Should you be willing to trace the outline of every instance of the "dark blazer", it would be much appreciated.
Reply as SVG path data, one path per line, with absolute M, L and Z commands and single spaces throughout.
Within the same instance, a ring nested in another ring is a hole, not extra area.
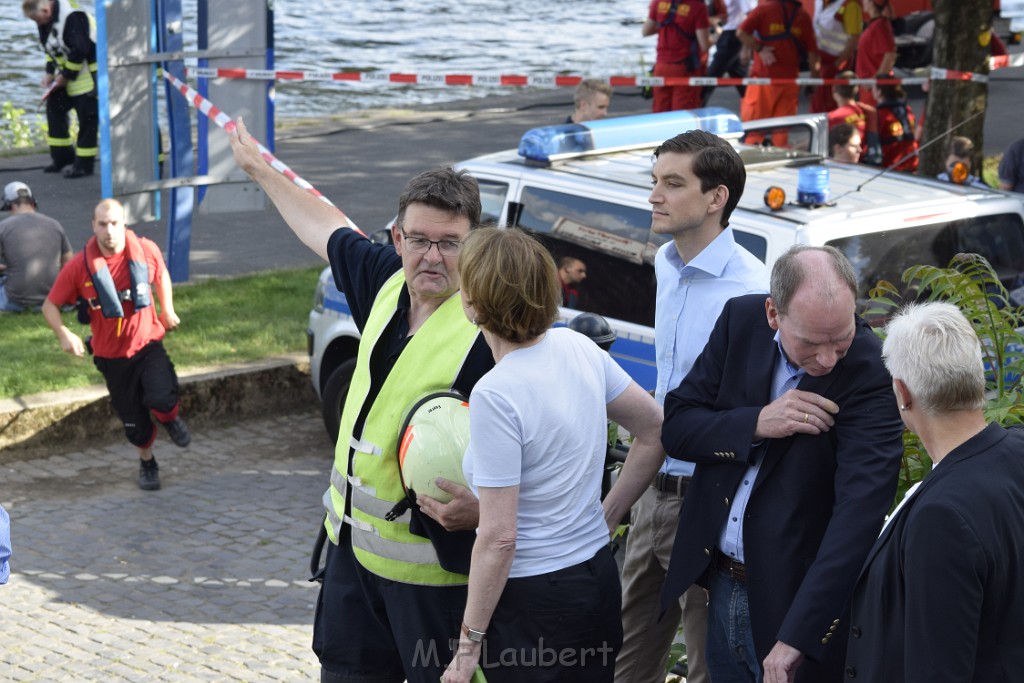
M 804 376 L 797 387 L 832 399 L 840 407 L 833 429 L 817 436 L 798 435 L 765 443 L 764 459 L 753 487 L 744 522 L 744 549 L 750 617 L 758 659 L 763 661 L 778 639 L 801 651 L 808 659 L 798 670 L 797 681 L 841 680 L 846 642 L 845 616 L 856 577 L 892 503 L 901 459 L 903 430 L 889 376 L 881 361 L 880 340 L 861 322 L 846 356 L 824 377 Z M 662 440 L 669 456 L 697 463 L 684 503 L 662 596 L 663 608 L 695 582 L 706 586 L 710 562 L 735 492 L 753 457 L 753 435 L 760 410 L 770 402 L 771 380 L 779 354 L 774 332 L 767 323 L 764 294 L 734 298 L 726 304 L 705 348 L 681 385 L 666 397 Z
M 901 508 L 873 546 L 855 589 L 847 665 L 848 679 L 881 683 L 900 682 L 955 683 L 1019 681 L 1024 677 L 1024 432 L 992 424 L 947 455 Z

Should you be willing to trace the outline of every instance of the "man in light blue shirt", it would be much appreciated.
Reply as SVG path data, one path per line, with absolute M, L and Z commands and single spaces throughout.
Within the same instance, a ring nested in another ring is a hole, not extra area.
M 746 173 L 739 155 L 724 139 L 702 131 L 689 131 L 667 141 L 655 150 L 651 195 L 653 232 L 673 238 L 659 249 L 655 259 L 657 286 L 655 340 L 658 377 L 655 398 L 662 404 L 667 393 L 678 386 L 705 345 L 726 301 L 735 296 L 768 292 L 769 274 L 764 264 L 736 242 L 728 221 L 744 190 Z M 632 510 L 623 577 L 623 613 L 624 643 L 616 662 L 616 683 L 651 683 L 664 681 L 666 659 L 682 615 L 689 664 L 688 683 L 707 683 L 709 679 L 703 657 L 707 615 L 706 591 L 695 585 L 659 620 L 659 595 L 670 557 L 679 513 L 694 464 L 667 458 L 657 477 Z
M 9 559 L 11 555 L 10 526 L 9 516 L 0 504 L 0 584 L 6 584 L 9 577 Z

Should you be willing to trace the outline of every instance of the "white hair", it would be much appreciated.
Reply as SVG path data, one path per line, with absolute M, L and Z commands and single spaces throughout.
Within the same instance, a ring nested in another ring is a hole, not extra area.
M 929 414 L 966 410 L 979 410 L 985 405 L 985 373 L 980 343 L 972 326 L 957 307 L 949 303 L 933 302 L 908 305 L 888 323 L 882 352 L 885 365 L 892 377 L 903 381 L 913 397 L 916 406 Z

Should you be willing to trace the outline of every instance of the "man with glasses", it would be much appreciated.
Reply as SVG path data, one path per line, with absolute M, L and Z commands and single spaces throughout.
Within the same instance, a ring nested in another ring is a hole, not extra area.
M 480 223 L 481 205 L 477 181 L 465 173 L 448 168 L 430 169 L 411 180 L 399 199 L 398 215 L 391 232 L 394 246 L 378 245 L 365 238 L 344 215 L 279 174 L 264 161 L 240 118 L 230 138 L 236 162 L 270 197 L 289 226 L 306 245 L 330 263 L 337 287 L 344 292 L 361 336 L 356 365 L 344 405 L 330 486 L 324 498 L 327 515 L 325 527 L 330 540 L 315 619 L 313 648 L 322 663 L 321 681 L 360 680 L 437 683 L 450 657 L 449 640 L 458 638 L 466 599 L 468 560 L 478 516 L 475 498 L 467 489 L 442 480 L 441 487 L 455 496 L 444 505 L 423 495 L 408 509 L 395 454 L 403 413 L 420 397 L 430 392 L 454 390 L 468 397 L 476 381 L 493 366 L 493 356 L 478 330 L 466 320 L 458 293 L 460 283 L 456 265 L 462 240 Z

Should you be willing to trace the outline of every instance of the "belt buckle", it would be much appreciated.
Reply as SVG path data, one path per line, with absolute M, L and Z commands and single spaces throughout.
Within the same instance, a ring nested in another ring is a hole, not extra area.
M 745 565 L 727 555 L 719 549 L 716 549 L 716 564 L 718 569 L 725 572 L 729 577 L 736 581 L 745 583 L 746 579 L 745 574 Z

